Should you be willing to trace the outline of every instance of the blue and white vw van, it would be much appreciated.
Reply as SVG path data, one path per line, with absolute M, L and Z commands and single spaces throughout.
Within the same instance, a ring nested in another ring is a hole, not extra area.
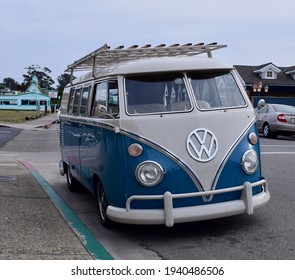
M 122 46 L 112 49 L 106 45 L 67 66 L 72 76 L 75 71 L 87 71 L 84 75 L 72 80 L 64 90 L 60 115 L 60 142 L 61 152 L 60 173 L 66 174 L 69 190 L 76 191 L 81 184 L 97 197 L 98 213 L 102 224 L 107 227 L 114 222 L 133 224 L 164 224 L 169 227 L 177 223 L 190 222 L 218 218 L 245 213 L 250 214 L 267 203 L 270 198 L 267 182 L 262 176 L 261 171 L 260 148 L 255 119 L 255 113 L 236 72 L 233 67 L 212 58 L 212 51 L 226 46 L 214 44 L 178 45 L 152 47 L 148 45 L 142 47 L 134 46 L 127 48 Z

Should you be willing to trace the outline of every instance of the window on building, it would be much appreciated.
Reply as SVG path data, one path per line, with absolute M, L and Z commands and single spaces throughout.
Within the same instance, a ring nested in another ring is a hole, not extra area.
M 10 100 L 10 105 L 17 105 L 17 100 Z
M 273 71 L 267 71 L 266 76 L 268 78 L 273 78 Z
M 24 106 L 36 106 L 36 100 L 27 100 L 23 99 L 25 100 L 21 100 L 21 105 Z
M 17 100 L 1 100 L 0 103 L 0 105 L 17 105 Z

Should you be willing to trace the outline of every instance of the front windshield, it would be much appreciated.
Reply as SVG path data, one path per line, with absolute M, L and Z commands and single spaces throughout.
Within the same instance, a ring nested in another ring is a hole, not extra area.
M 188 73 L 188 76 L 191 81 L 191 83 L 193 90 L 199 109 L 209 109 L 228 108 L 245 106 L 246 102 L 232 74 L 227 70 L 223 70 L 225 71 L 215 72 L 210 71 L 204 72 L 196 71 Z
M 188 97 L 187 90 L 184 83 L 183 74 L 179 73 L 171 73 L 167 74 L 154 74 L 135 76 L 130 76 L 125 79 L 125 87 L 127 106 L 127 114 L 153 114 L 169 112 L 176 112 L 189 111 L 192 107 Z

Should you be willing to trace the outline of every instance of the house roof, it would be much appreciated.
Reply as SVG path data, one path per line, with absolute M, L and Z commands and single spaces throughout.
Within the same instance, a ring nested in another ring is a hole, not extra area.
M 31 82 L 30 84 L 26 90 L 26 93 L 33 93 L 42 94 L 42 92 L 40 88 L 38 83 L 38 79 L 36 75 L 33 75 L 32 80 L 31 78 Z
M 234 66 L 246 84 L 253 84 L 257 83 L 261 81 L 263 82 L 263 84 L 272 85 L 279 86 L 277 85 L 284 86 L 282 85 L 289 86 L 295 86 L 295 81 L 292 77 L 291 75 L 295 73 L 295 66 L 285 67 L 279 67 L 277 66 L 271 62 L 256 66 L 252 66 L 236 65 Z M 275 79 L 264 79 L 258 74 L 264 71 L 268 68 L 268 66 L 277 73 L 277 78 Z

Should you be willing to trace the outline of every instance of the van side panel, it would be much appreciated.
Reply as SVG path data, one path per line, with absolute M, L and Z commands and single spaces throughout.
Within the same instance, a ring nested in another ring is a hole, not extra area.
M 114 205 L 124 207 L 126 200 L 126 187 L 127 182 L 125 166 L 125 156 L 121 134 L 115 133 L 109 129 L 92 125 L 87 125 L 87 137 L 92 138 L 88 142 L 87 153 L 83 152 L 83 165 L 89 167 L 84 171 L 84 182 L 88 189 L 93 188 L 93 178 L 99 178 L 103 186 L 107 198 L 110 205 Z M 85 180 L 86 177 L 89 180 Z

